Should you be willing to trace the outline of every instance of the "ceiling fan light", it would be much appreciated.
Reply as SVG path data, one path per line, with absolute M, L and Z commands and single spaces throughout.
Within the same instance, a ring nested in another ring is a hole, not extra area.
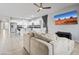
M 44 8 L 39 8 L 40 10 Z

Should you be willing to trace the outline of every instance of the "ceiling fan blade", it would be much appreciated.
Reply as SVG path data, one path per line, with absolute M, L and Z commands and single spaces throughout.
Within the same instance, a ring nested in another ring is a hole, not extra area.
M 39 9 L 36 11 L 39 12 L 41 10 Z
M 43 7 L 43 9 L 50 9 L 52 7 Z
M 35 3 L 32 4 L 36 5 L 34 6 L 41 7 Z

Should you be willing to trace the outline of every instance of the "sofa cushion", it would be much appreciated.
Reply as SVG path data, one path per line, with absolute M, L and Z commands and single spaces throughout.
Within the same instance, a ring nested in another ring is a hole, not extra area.
M 33 32 L 30 32 L 26 34 L 29 35 L 31 37 L 35 36 L 34 35 L 34 33 Z
M 34 32 L 34 37 L 45 41 L 48 42 L 52 41 L 46 37 L 44 36 L 46 35 L 40 34 L 42 35 L 35 33 Z
M 54 34 L 47 34 L 49 33 L 45 34 L 42 34 L 34 33 L 34 37 L 35 37 L 39 39 L 43 40 L 47 42 L 49 42 L 53 40 L 56 40 L 56 35 Z
M 34 37 L 32 37 L 30 43 L 30 54 L 33 55 L 48 55 L 49 54 L 49 50 L 47 45 L 45 44 L 49 44 L 48 43 L 42 40 L 38 39 Z
M 74 47 L 74 41 L 72 40 L 66 39 L 68 38 L 57 37 L 57 40 L 56 41 L 52 41 L 49 43 L 54 45 L 54 54 L 57 55 L 66 55 L 71 54 L 72 51 Z
M 57 36 L 54 32 L 54 34 L 50 34 L 48 32 L 45 36 L 45 37 L 50 39 L 50 41 L 54 41 L 57 40 Z

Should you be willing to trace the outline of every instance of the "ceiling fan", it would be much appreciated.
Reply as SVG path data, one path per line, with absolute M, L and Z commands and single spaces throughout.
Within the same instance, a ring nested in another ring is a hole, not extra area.
M 39 8 L 37 11 L 38 12 L 43 9 L 50 9 L 52 7 L 44 7 L 41 2 L 39 6 L 38 4 L 35 3 L 33 4 Z

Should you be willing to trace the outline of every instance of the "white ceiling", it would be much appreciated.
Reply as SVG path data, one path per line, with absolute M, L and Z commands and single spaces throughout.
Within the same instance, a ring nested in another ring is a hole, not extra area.
M 40 12 L 36 12 L 38 9 L 36 6 L 31 3 L 0 3 L 0 15 L 4 16 L 8 16 L 19 17 L 23 17 L 28 18 L 33 16 L 37 16 L 35 17 L 39 16 L 50 13 L 52 13 L 58 10 L 71 5 L 74 5 L 74 3 L 69 3 L 71 4 L 67 3 L 46 3 L 42 5 L 47 6 L 51 6 L 53 8 L 46 10 L 41 10 Z

